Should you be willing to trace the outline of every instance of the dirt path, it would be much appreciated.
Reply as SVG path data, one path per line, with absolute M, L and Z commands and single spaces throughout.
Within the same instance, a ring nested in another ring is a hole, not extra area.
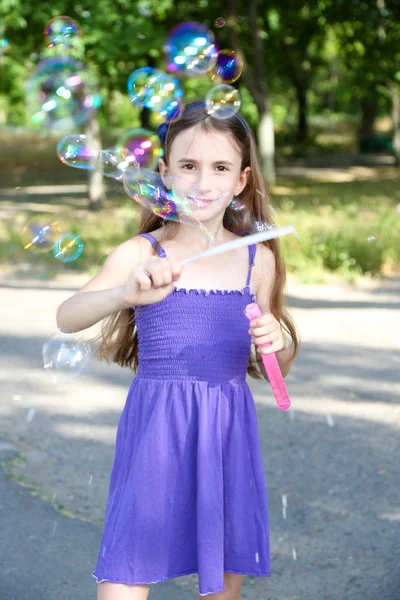
M 289 286 L 290 301 L 303 338 L 302 352 L 287 380 L 294 408 L 287 413 L 277 411 L 266 382 L 250 382 L 257 404 L 260 434 L 269 494 L 272 552 L 272 577 L 268 579 L 245 578 L 243 598 L 254 600 L 398 600 L 400 585 L 399 565 L 400 551 L 399 465 L 400 393 L 400 280 L 359 289 L 331 286 Z M 42 368 L 41 349 L 44 339 L 55 332 L 55 308 L 72 290 L 69 284 L 61 282 L 58 289 L 52 289 L 39 282 L 3 282 L 0 297 L 0 369 L 2 384 L 0 407 L 0 436 L 15 443 L 24 459 L 7 466 L 20 480 L 28 482 L 49 500 L 75 515 L 102 526 L 117 423 L 131 379 L 129 372 L 93 360 L 89 369 L 81 378 L 65 387 L 55 387 Z M 180 587 L 196 592 L 196 577 L 176 579 Z

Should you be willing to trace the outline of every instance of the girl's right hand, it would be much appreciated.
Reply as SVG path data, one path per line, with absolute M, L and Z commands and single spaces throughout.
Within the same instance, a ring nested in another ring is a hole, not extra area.
M 153 257 L 142 263 L 133 269 L 124 285 L 121 287 L 121 300 L 125 308 L 156 303 L 167 297 L 174 290 L 174 282 L 180 278 L 182 267 L 180 261 L 173 257 L 167 258 Z

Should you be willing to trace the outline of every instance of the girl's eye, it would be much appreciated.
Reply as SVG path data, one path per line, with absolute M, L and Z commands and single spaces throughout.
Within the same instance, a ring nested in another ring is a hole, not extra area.
M 222 170 L 228 171 L 228 170 L 225 166 L 221 165 L 220 164 L 217 168 L 220 172 L 224 172 Z
M 182 167 L 183 169 L 192 170 L 194 169 L 194 165 L 189 163 L 188 164 L 184 164 Z

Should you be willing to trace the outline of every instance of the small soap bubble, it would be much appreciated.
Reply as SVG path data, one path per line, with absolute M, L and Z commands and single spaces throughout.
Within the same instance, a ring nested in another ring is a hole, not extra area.
M 16 395 L 13 395 L 12 399 L 15 401 L 18 401 L 22 399 L 22 396 L 18 394 L 14 394 Z
M 89 487 L 92 483 L 93 479 L 93 475 L 91 475 L 89 479 L 88 485 Z
M 215 44 L 214 35 L 207 27 L 199 23 L 193 22 L 186 22 L 174 27 L 170 32 L 164 47 L 168 72 L 179 75 L 197 75 L 205 73 L 209 71 L 216 65 L 218 53 L 218 50 Z
M 206 96 L 206 107 L 208 114 L 218 119 L 223 119 L 228 118 L 235 114 L 240 110 L 241 102 L 239 91 L 232 86 L 225 84 L 221 84 L 211 89 Z
M 82 253 L 84 248 L 84 244 L 80 236 L 71 232 L 69 232 L 62 235 L 55 243 L 53 249 L 53 255 L 55 259 L 63 263 L 69 263 L 75 261 Z
M 172 75 L 158 70 L 151 67 L 146 67 L 135 70 L 129 77 L 127 87 L 128 91 L 128 95 L 132 103 L 148 108 L 165 117 L 176 109 L 178 101 L 183 98 L 183 90 L 178 79 Z
M 328 414 L 327 416 L 326 414 L 327 423 L 330 427 L 334 427 L 335 423 L 333 418 L 332 415 Z
M 224 18 L 220 17 L 216 19 L 215 19 L 214 23 L 215 27 L 220 28 L 224 27 L 226 24 L 226 22 Z
M 297 559 L 297 553 L 295 548 L 293 548 L 292 551 L 293 560 L 296 561 Z
M 91 356 L 91 348 L 89 344 L 74 334 L 66 334 L 59 331 L 48 339 L 44 344 L 42 350 L 42 355 L 44 368 L 51 377 L 55 384 L 65 383 L 76 378 L 86 369 L 89 364 Z
M 141 168 L 146 169 L 152 169 L 156 167 L 158 160 L 163 154 L 159 137 L 154 132 L 141 128 L 126 131 L 118 140 L 116 146 L 116 150 L 121 153 L 127 163 L 137 165 Z
M 243 59 L 240 54 L 232 50 L 225 49 L 219 51 L 218 54 L 216 63 L 211 73 L 211 80 L 218 79 L 227 84 L 235 82 L 241 76 L 243 69 Z
M 239 198 L 234 198 L 229 205 L 229 208 L 234 211 L 239 212 L 243 211 L 246 207 L 246 204 Z
M 257 233 L 271 230 L 276 228 L 276 226 L 277 225 L 266 222 L 260 221 L 255 221 L 254 224 L 253 229 L 253 233 Z
M 56 241 L 62 233 L 62 226 L 58 220 L 48 216 L 40 215 L 32 216 L 26 221 L 22 230 L 21 240 L 24 250 L 36 252 L 43 252 L 50 251 L 53 247 Z
M 368 242 L 372 243 L 376 241 L 376 238 L 374 236 L 370 235 L 369 237 L 368 235 Z
M 53 526 L 51 536 L 53 537 L 55 534 L 57 528 L 57 524 L 56 520 L 53 524 Z
M 81 36 L 81 30 L 78 23 L 73 19 L 67 16 L 58 16 L 49 21 L 46 26 L 44 32 L 46 44 L 48 47 L 61 46 L 66 49 L 71 49 L 76 47 L 80 40 Z
M 141 39 L 145 39 L 145 36 L 142 34 L 137 34 L 137 37 Z
M 63 163 L 69 166 L 81 169 L 88 170 L 94 169 L 98 159 L 99 151 L 95 146 L 89 146 L 86 135 L 80 134 L 71 134 L 64 137 L 57 146 L 57 155 Z
M 36 412 L 34 408 L 30 408 L 26 416 L 26 421 L 27 423 L 31 423 L 33 420 L 35 416 Z
M 71 58 L 65 57 L 57 57 L 41 61 L 28 81 L 27 92 L 27 106 L 32 126 L 55 130 L 72 129 L 85 123 L 91 118 L 96 110 L 101 104 L 101 98 L 97 91 L 94 78 L 82 63 Z
M 6 38 L 0 38 L 0 56 L 2 56 L 9 48 L 9 40 Z
M 126 159 L 122 151 L 112 148 L 110 149 L 102 150 L 98 157 L 98 164 L 101 163 L 104 175 L 110 178 L 117 180 L 121 180 L 123 176 L 126 171 L 131 165 Z M 138 167 L 137 162 L 134 166 Z

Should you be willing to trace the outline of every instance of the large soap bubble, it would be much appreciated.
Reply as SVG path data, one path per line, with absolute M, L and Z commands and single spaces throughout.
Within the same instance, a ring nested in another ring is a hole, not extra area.
M 101 98 L 98 93 L 92 76 L 82 63 L 71 58 L 55 57 L 41 62 L 29 80 L 27 91 L 27 102 L 32 124 L 50 129 L 72 129 L 86 122 L 93 116 L 94 112 L 101 104 Z
M 60 46 L 66 49 L 72 49 L 79 43 L 81 36 L 81 30 L 78 23 L 70 17 L 66 16 L 59 16 L 50 20 L 47 24 L 44 31 L 45 40 L 48 47 Z
M 166 55 L 167 69 L 169 72 L 179 75 L 197 75 L 205 73 L 209 71 L 216 65 L 218 53 L 218 50 L 215 44 L 214 34 L 205 26 L 199 23 L 193 22 L 187 22 L 174 27 L 170 32 L 164 47 Z
M 54 384 L 58 384 L 67 383 L 77 377 L 88 367 L 91 357 L 91 348 L 89 344 L 74 334 L 67 334 L 60 331 L 45 341 L 42 350 L 42 355 L 44 368 L 51 377 Z
M 54 216 L 44 215 L 33 215 L 28 218 L 23 227 L 21 235 L 21 241 L 24 249 L 33 252 L 44 252 L 51 251 L 56 241 L 62 235 L 62 227 L 59 221 Z
M 235 82 L 241 75 L 243 70 L 243 58 L 239 53 L 232 50 L 223 49 L 218 52 L 216 64 L 213 68 L 210 79 L 220 81 L 227 84 Z
M 206 98 L 206 104 L 207 112 L 215 118 L 222 119 L 228 118 L 237 113 L 240 109 L 241 103 L 239 91 L 232 86 L 225 84 L 221 84 L 211 89 Z
M 57 146 L 57 154 L 61 161 L 65 164 L 72 167 L 86 170 L 90 170 L 94 168 L 98 159 L 99 151 L 96 147 L 89 145 L 86 135 L 82 134 L 71 134 L 64 137 Z
M 158 70 L 151 67 L 145 67 L 136 70 L 131 74 L 128 80 L 128 95 L 131 101 L 136 104 L 150 109 L 157 113 L 167 116 L 176 110 L 179 102 L 183 97 L 183 90 L 178 79 L 172 75 Z
M 163 154 L 159 137 L 154 132 L 141 128 L 125 131 L 116 143 L 116 150 L 121 153 L 125 160 L 128 164 L 138 166 L 145 169 L 152 169 L 156 167 L 159 159 Z

